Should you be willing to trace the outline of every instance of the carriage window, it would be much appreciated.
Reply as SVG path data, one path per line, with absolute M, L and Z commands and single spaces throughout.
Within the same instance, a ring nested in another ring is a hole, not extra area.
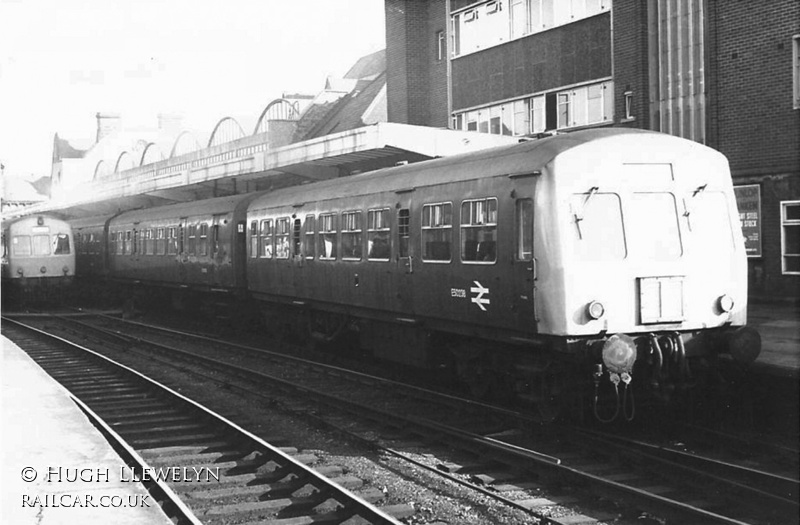
M 301 219 L 295 219 L 293 223 L 293 240 L 292 245 L 293 249 L 292 254 L 294 256 L 299 256 L 301 253 Z
M 497 198 L 488 198 L 479 200 L 463 201 L 461 207 L 461 257 L 463 262 L 496 262 L 497 210 Z
M 167 252 L 168 255 L 174 255 L 178 253 L 178 248 L 177 227 L 168 227 Z
M 275 244 L 276 242 L 275 251 L 276 258 L 281 259 L 288 259 L 290 251 L 289 243 L 290 227 L 289 218 L 281 218 L 276 220 Z
M 532 199 L 519 199 L 516 203 L 516 225 L 517 247 L 516 252 L 518 261 L 531 261 L 533 248 L 532 244 L 533 232 L 533 203 Z
M 118 255 L 123 255 L 123 232 L 117 232 L 114 234 L 112 234 L 113 244 L 114 242 L 114 253 Z
M 188 243 L 187 250 L 189 255 L 195 255 L 196 241 L 196 225 L 189 225 L 188 230 Z
M 199 232 L 198 255 L 203 256 L 208 255 L 208 224 L 204 223 L 199 226 Z
M 320 259 L 325 260 L 332 260 L 336 259 L 336 246 L 337 218 L 336 214 L 329 214 L 325 215 L 320 215 L 320 234 L 319 238 L 320 242 L 319 250 L 320 254 Z
M 686 200 L 684 213 L 691 232 L 690 237 L 698 248 L 709 253 L 722 254 L 731 253 L 734 247 L 733 230 L 730 219 L 730 214 L 725 193 L 704 191 Z
M 673 260 L 681 257 L 683 251 L 680 237 L 676 204 L 674 196 L 670 193 L 660 192 L 654 193 L 633 193 L 630 205 L 630 216 L 626 217 L 626 226 L 630 232 L 630 241 L 632 246 L 636 247 L 637 256 L 643 259 L 654 260 Z
M 53 236 L 53 251 L 54 255 L 65 255 L 70 254 L 70 245 L 69 236 L 66 234 L 57 234 Z
M 345 260 L 360 260 L 362 253 L 362 213 L 359 211 L 345 212 L 342 215 L 342 258 Z
M 272 258 L 273 254 L 272 219 L 268 219 L 266 220 L 262 220 L 260 225 L 259 256 L 262 258 Z
M 251 221 L 250 226 L 250 257 L 254 258 L 258 257 L 259 253 L 258 246 L 259 239 L 258 234 L 258 221 Z
M 211 228 L 211 251 L 212 255 L 218 254 L 220 250 L 219 235 L 219 224 L 213 224 Z
M 389 209 L 371 210 L 368 211 L 368 235 L 367 239 L 368 247 L 368 259 L 387 261 L 390 259 L 390 229 L 388 221 L 389 215 Z
M 399 257 L 405 258 L 409 257 L 410 218 L 410 213 L 409 209 L 400 209 L 398 212 L 398 245 Z
M 573 224 L 572 233 L 577 259 L 585 261 L 600 261 L 624 259 L 627 253 L 626 249 L 621 209 L 620 197 L 614 193 L 598 193 L 596 188 L 592 188 L 588 193 L 573 194 L 570 203 L 570 211 Z
M 144 247 L 144 255 L 152 255 L 155 253 L 153 237 L 153 231 L 149 229 L 143 231 Z
M 311 259 L 315 258 L 315 219 L 314 215 L 307 215 L 305 221 L 304 252 L 306 258 Z
M 12 255 L 17 256 L 28 256 L 32 254 L 32 247 L 31 240 L 30 236 L 19 235 L 21 236 L 14 236 L 12 239 Z
M 132 231 L 128 230 L 129 231 L 125 231 L 124 243 L 123 248 L 123 254 L 129 255 L 133 253 L 133 240 Z
M 422 219 L 422 229 L 423 261 L 450 261 L 451 257 L 452 231 L 452 203 L 438 203 L 423 206 Z
M 166 249 L 165 228 L 158 228 L 156 232 L 156 255 L 166 255 Z

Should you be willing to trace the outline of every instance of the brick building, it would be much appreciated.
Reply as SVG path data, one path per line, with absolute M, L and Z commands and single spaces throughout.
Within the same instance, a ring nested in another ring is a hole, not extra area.
M 389 121 L 526 137 L 600 126 L 622 126 L 656 130 L 695 140 L 722 151 L 730 161 L 749 258 L 751 296 L 800 299 L 800 1 L 778 0 L 767 3 L 719 0 L 444 0 L 385 0 L 387 47 L 387 110 Z

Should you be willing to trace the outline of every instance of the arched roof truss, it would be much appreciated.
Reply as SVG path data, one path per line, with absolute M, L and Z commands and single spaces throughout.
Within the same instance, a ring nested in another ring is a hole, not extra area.
M 170 154 L 170 158 L 178 156 L 195 151 L 202 148 L 200 144 L 192 133 L 188 131 L 183 131 L 176 139 Z
M 257 134 L 267 132 L 270 120 L 298 120 L 300 115 L 298 104 L 283 98 L 279 98 L 274 100 L 267 105 L 260 115 L 253 134 Z
M 218 122 L 213 131 L 209 140 L 208 147 L 227 143 L 245 136 L 245 134 L 240 124 L 233 117 L 225 117 Z
M 134 168 L 136 166 L 134 157 L 127 151 L 123 151 L 119 156 L 116 163 L 114 171 L 115 173 L 119 173 L 126 170 Z
M 161 161 L 165 158 L 163 152 L 157 143 L 151 142 L 143 149 L 142 154 L 140 160 L 140 167 L 149 164 Z
M 93 181 L 98 181 L 102 179 L 107 178 L 112 172 L 110 168 L 110 164 L 104 160 L 100 160 L 97 164 L 94 172 Z

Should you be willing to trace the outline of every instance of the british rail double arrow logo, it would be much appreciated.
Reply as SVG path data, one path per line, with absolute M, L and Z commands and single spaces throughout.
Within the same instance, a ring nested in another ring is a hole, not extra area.
M 490 304 L 490 299 L 483 296 L 489 294 L 489 289 L 484 287 L 477 281 L 473 281 L 475 286 L 470 288 L 471 293 L 477 294 L 476 296 L 471 298 L 471 302 L 475 303 L 482 311 L 486 311 L 485 305 Z

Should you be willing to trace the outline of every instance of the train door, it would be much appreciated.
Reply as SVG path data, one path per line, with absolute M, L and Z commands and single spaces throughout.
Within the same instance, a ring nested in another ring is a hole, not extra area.
M 240 220 L 236 222 L 233 244 L 230 261 L 234 272 L 234 287 L 246 288 L 247 282 L 247 266 L 248 262 L 247 243 L 247 227 L 246 220 Z
M 514 232 L 513 283 L 513 296 L 516 327 L 528 331 L 536 332 L 535 300 L 536 274 L 536 260 L 533 253 L 534 209 L 532 191 L 528 197 L 527 192 L 516 191 L 517 195 L 514 201 Z
M 226 215 L 212 215 L 212 222 L 208 233 L 209 251 L 211 258 L 211 283 L 218 286 L 223 285 L 230 284 L 231 276 L 227 275 L 229 267 L 226 260 L 230 250 L 230 246 L 226 239 L 221 239 L 220 234 L 220 227 L 224 222 Z
M 177 259 L 178 269 L 178 274 L 179 282 L 186 283 L 188 279 L 188 267 L 187 269 L 188 258 L 186 236 L 187 217 L 182 217 L 179 219 L 178 232 L 178 255 Z
M 412 231 L 417 231 L 413 226 L 413 217 L 411 203 L 412 191 L 398 192 L 398 200 L 395 210 L 395 225 L 393 242 L 395 246 L 395 263 L 397 267 L 394 273 L 396 279 L 395 283 L 395 294 L 399 301 L 400 310 L 404 313 L 414 314 L 414 273 L 417 269 L 419 261 L 412 235 Z

